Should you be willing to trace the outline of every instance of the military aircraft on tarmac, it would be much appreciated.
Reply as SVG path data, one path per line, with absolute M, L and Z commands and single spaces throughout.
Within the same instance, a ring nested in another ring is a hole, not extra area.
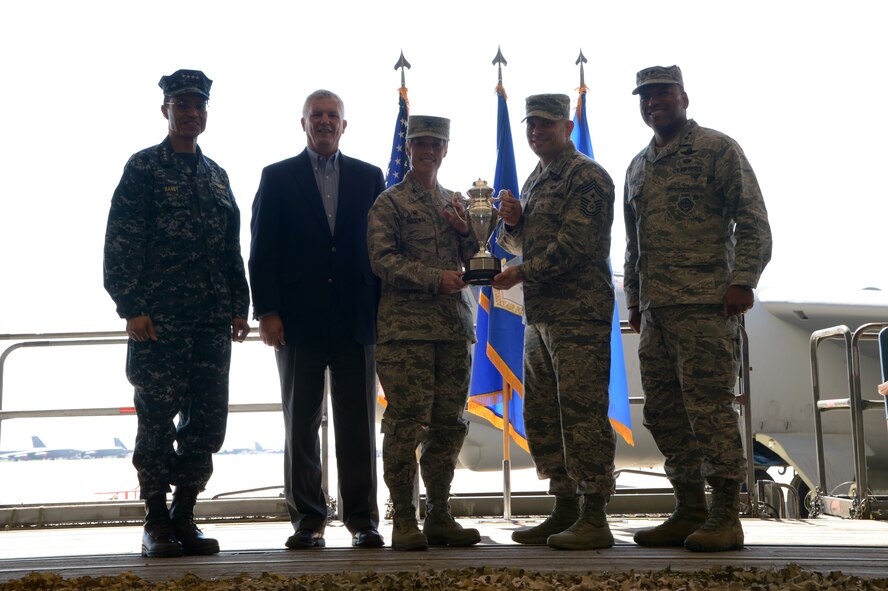
M 132 456 L 133 451 L 126 446 L 119 438 L 115 437 L 114 440 L 115 447 L 111 448 L 105 448 L 88 450 L 84 450 L 80 456 L 84 459 L 107 458 L 120 458 Z
M 11 461 L 24 461 L 39 460 L 62 459 L 75 459 L 81 457 L 82 451 L 77 449 L 67 448 L 50 448 L 46 446 L 39 436 L 34 435 L 32 438 L 32 448 L 27 450 L 22 450 L 0 454 L 0 460 Z

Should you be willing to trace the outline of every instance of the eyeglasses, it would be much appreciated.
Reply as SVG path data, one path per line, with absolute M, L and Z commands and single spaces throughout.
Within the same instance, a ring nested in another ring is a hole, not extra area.
M 209 104 L 205 101 L 197 102 L 179 101 L 172 101 L 165 104 L 172 106 L 177 112 L 184 113 L 191 111 L 193 109 L 200 113 L 206 112 Z

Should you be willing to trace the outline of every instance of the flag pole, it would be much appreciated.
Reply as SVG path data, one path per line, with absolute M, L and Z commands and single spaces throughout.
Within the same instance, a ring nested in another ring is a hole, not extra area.
M 503 520 L 511 520 L 511 473 L 510 450 L 511 444 L 510 435 L 511 429 L 510 410 L 511 387 L 503 375 L 502 397 L 503 401 L 503 472 Z M 507 65 L 507 62 L 502 54 L 500 45 L 497 52 L 492 64 L 497 66 L 498 78 L 496 93 L 505 96 L 505 91 L 502 82 L 502 66 Z
M 400 69 L 401 79 L 401 84 L 399 90 L 400 99 L 407 105 L 407 91 L 405 75 L 405 68 L 410 69 L 411 66 L 404 56 L 402 49 L 399 58 L 394 67 L 395 72 Z M 416 518 L 421 520 L 420 491 L 420 470 L 416 469 L 413 485 L 413 499 L 416 510 Z M 390 181 L 395 182 L 391 177 L 393 168 L 399 169 L 395 175 L 398 181 L 402 178 L 400 167 L 395 163 L 396 155 L 396 148 L 393 146 L 392 156 L 392 160 L 387 171 L 387 188 Z M 396 125 L 396 130 L 395 137 L 398 138 L 398 130 L 401 125 L 406 126 L 406 121 L 400 121 L 401 115 L 399 111 L 399 121 Z M 419 458 L 418 447 L 414 452 L 417 465 Z
M 511 490 L 510 467 L 510 448 L 511 444 L 510 437 L 511 427 L 509 419 L 510 411 L 511 386 L 503 379 L 503 388 L 502 392 L 503 402 L 503 498 L 504 502 L 503 507 L 503 518 L 506 520 L 511 520 Z

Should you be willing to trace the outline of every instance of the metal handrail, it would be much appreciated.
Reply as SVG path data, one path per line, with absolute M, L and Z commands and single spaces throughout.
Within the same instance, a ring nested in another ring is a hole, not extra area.
M 134 407 L 105 407 L 7 411 L 3 410 L 3 379 L 6 360 L 12 352 L 25 348 L 71 346 L 94 346 L 112 344 L 127 344 L 128 338 L 126 331 L 85 331 L 65 333 L 36 333 L 0 334 L 0 343 L 15 341 L 0 354 L 0 433 L 4 420 L 19 418 L 85 417 L 131 415 L 135 413 Z M 750 510 L 754 517 L 758 515 L 757 503 L 753 499 L 755 488 L 750 389 L 749 370 L 749 352 L 748 339 L 745 327 L 741 324 L 741 359 L 740 394 L 736 397 L 743 417 L 747 462 L 747 488 L 750 498 Z M 229 412 L 280 412 L 283 407 L 280 403 L 229 404 Z M 330 380 L 328 374 L 325 396 L 324 420 L 321 435 L 323 442 L 327 442 L 326 399 L 329 394 Z M 637 334 L 624 319 L 620 324 L 621 334 Z M 253 326 L 251 335 L 247 337 L 246 341 L 259 341 L 258 330 Z M 329 467 L 324 453 L 323 479 L 326 486 Z M 644 396 L 629 397 L 630 404 L 644 404 Z M 504 496 L 510 495 L 510 487 L 507 483 Z
M 126 331 L 87 331 L 89 332 L 0 334 L 0 342 L 16 341 L 0 353 L 0 435 L 4 420 L 19 418 L 45 418 L 134 415 L 135 411 L 134 407 L 103 407 L 74 409 L 68 408 L 60 409 L 3 411 L 4 374 L 7 358 L 14 352 L 21 349 L 35 348 L 79 346 L 115 345 L 126 344 L 128 340 Z M 229 411 L 234 413 L 247 412 L 281 412 L 281 403 L 248 403 L 229 405 Z M 247 337 L 246 341 L 259 341 L 258 329 L 251 328 L 252 335 Z
M 876 340 L 880 329 L 888 326 L 888 321 L 862 325 L 852 332 L 847 326 L 843 325 L 823 329 L 812 333 L 810 341 L 811 367 L 815 436 L 819 489 L 818 496 L 831 496 L 826 478 L 824 440 L 821 413 L 831 410 L 849 410 L 851 429 L 853 461 L 856 487 L 855 498 L 855 506 L 859 507 L 858 516 L 863 516 L 868 500 L 868 478 L 865 451 L 865 433 L 863 417 L 863 411 L 880 406 L 880 401 L 873 402 L 863 399 L 860 377 L 860 342 L 866 340 Z M 842 339 L 845 347 L 846 364 L 848 376 L 848 399 L 821 400 L 821 390 L 817 352 L 821 343 L 833 339 Z
M 824 492 L 828 490 L 827 486 L 825 464 L 825 456 L 822 423 L 820 407 L 820 393 L 819 367 L 817 352 L 820 344 L 827 340 L 840 338 L 844 340 L 846 356 L 846 365 L 848 369 L 849 399 L 851 395 L 851 347 L 851 331 L 846 325 L 835 326 L 813 332 L 810 338 L 810 351 L 814 416 L 815 440 L 817 459 L 818 481 L 820 490 Z
M 852 335 L 851 342 L 852 358 L 852 384 L 851 411 L 852 431 L 857 434 L 857 447 L 855 451 L 855 462 L 856 468 L 859 472 L 858 489 L 858 499 L 865 498 L 868 493 L 868 479 L 865 452 L 865 430 L 863 418 L 863 411 L 874 406 L 869 404 L 863 400 L 860 373 L 860 353 L 859 344 L 861 340 L 876 340 L 878 336 L 878 331 L 888 326 L 888 322 L 866 323 L 857 328 Z

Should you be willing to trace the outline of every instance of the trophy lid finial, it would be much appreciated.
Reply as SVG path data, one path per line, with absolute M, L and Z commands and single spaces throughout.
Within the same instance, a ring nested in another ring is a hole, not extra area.
M 478 180 L 474 181 L 472 187 L 467 192 L 471 198 L 479 199 L 480 198 L 486 199 L 493 195 L 493 188 L 488 185 L 485 180 L 478 178 Z

